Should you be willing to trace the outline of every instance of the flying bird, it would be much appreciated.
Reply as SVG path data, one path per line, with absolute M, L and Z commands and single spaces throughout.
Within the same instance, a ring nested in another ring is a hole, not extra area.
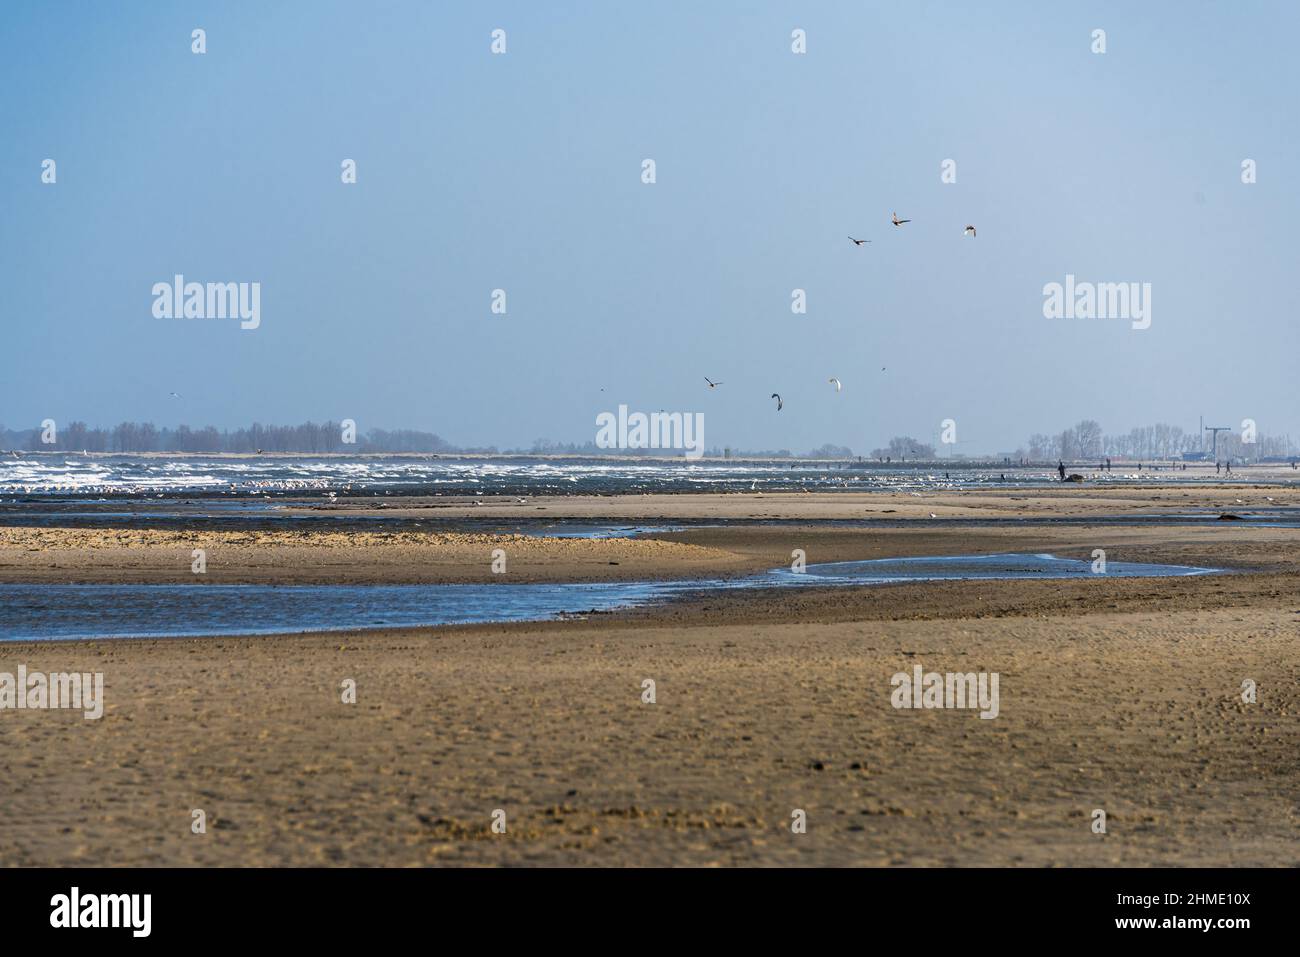
M 777 411 L 779 412 L 783 407 L 783 403 L 781 398 L 779 394 L 773 393 L 770 397 L 777 400 Z
M 169 396 L 172 397 L 177 398 L 181 398 L 181 395 L 178 393 L 173 391 L 169 393 Z
M 900 220 L 897 216 L 896 212 L 891 213 L 892 218 L 892 222 L 894 226 L 901 226 L 902 224 L 911 222 L 911 219 L 906 219 Z
M 714 382 L 709 379 L 705 376 L 705 380 L 711 390 L 724 383 L 719 382 Z
M 834 385 L 838 394 L 842 389 L 842 385 L 839 379 L 835 377 L 831 377 L 828 382 Z
M 861 240 L 850 236 L 848 237 L 855 245 L 859 246 L 863 244 L 871 243 L 871 240 Z
M 964 234 L 972 237 L 976 237 L 976 227 L 973 225 L 966 225 L 964 229 Z

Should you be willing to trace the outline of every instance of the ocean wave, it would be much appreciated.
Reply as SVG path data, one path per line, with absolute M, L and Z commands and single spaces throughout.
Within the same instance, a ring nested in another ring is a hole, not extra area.
M 978 468 L 851 464 L 789 460 L 755 461 L 639 461 L 418 457 L 265 457 L 145 456 L 111 455 L 68 458 L 65 453 L 27 453 L 21 458 L 0 460 L 0 495 L 223 495 L 246 496 L 334 494 L 473 495 L 485 494 L 604 494 L 688 491 L 776 491 L 851 490 L 934 491 L 977 487 L 1055 484 L 1056 471 L 1043 468 Z M 1090 481 L 1116 482 L 1137 480 L 1194 481 L 1185 472 L 1088 474 Z

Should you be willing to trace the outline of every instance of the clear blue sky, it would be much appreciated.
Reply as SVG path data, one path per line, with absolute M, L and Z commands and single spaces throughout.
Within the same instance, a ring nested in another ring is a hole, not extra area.
M 704 411 L 708 445 L 802 450 L 831 441 L 863 452 L 902 432 L 930 441 L 943 418 L 956 419 L 961 451 L 1002 451 L 1090 416 L 1111 432 L 1164 419 L 1194 430 L 1201 412 L 1216 426 L 1254 417 L 1262 431 L 1299 433 L 1297 311 L 1300 3 L 384 3 L 6 3 L 0 13 L 0 424 L 30 428 L 42 419 L 231 425 L 349 418 L 368 426 L 426 428 L 462 445 L 592 440 L 596 413 L 626 402 L 635 410 Z M 150 287 L 180 271 L 192 280 L 261 282 L 262 328 L 153 319 Z M 1151 282 L 1153 326 L 1134 332 L 1125 321 L 1045 320 L 1041 288 L 1069 273 L 1085 280 Z M 508 315 L 489 313 L 491 289 L 507 290 Z M 790 313 L 791 289 L 807 289 L 808 315 Z M 340 184 L 342 159 L 358 161 L 358 185 Z M 490 54 L 490 31 L 507 30 L 508 53 Z M 58 184 L 40 183 L 42 159 L 57 160 Z M 808 54 L 790 53 L 793 28 L 807 30 Z M 1242 159 L 1258 161 L 1258 183 L 1240 183 Z M 189 52 L 194 27 L 207 30 L 207 54 Z M 642 159 L 657 161 L 658 183 L 641 184 Z M 957 184 L 940 183 L 943 159 L 957 160 Z M 1106 29 L 1107 53 L 1091 53 L 1092 29 Z M 887 223 L 892 209 L 914 222 L 897 230 Z

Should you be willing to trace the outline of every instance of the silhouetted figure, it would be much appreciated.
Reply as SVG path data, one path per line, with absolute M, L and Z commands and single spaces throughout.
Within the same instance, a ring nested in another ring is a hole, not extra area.
M 1216 462 L 1216 475 L 1220 474 L 1221 470 L 1221 463 L 1217 461 Z
M 1060 478 L 1061 482 L 1065 481 L 1066 471 L 1063 461 L 1058 461 L 1058 471 Z
M 1224 463 L 1225 469 L 1225 474 L 1231 474 L 1231 468 L 1230 459 Z

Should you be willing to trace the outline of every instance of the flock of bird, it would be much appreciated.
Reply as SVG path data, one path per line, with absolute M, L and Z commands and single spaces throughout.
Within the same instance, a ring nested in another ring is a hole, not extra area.
M 910 219 L 900 219 L 895 211 L 891 211 L 891 222 L 894 227 L 899 227 L 913 221 Z M 963 235 L 974 238 L 977 234 L 976 226 L 968 224 L 963 228 Z M 831 377 L 826 381 L 834 386 L 837 393 L 842 392 L 842 381 L 836 377 Z M 782 397 L 777 393 L 772 393 L 770 398 L 776 400 L 776 411 L 781 411 L 784 406 Z M 859 247 L 865 244 L 870 244 L 873 240 L 865 239 L 859 239 L 848 235 L 848 239 L 855 245 Z M 705 381 L 709 389 L 714 390 L 725 383 L 719 381 L 714 381 L 705 376 Z M 169 393 L 169 398 L 183 398 L 179 393 L 173 391 Z M 14 450 L 10 453 L 17 458 L 21 458 L 21 452 Z M 258 449 L 256 454 L 264 454 L 262 449 Z M 881 371 L 886 371 L 886 367 L 882 366 Z M 603 387 L 600 391 L 605 391 Z
M 909 219 L 900 219 L 895 210 L 891 215 L 891 222 L 894 227 L 900 227 L 905 224 L 913 221 Z M 974 238 L 977 234 L 976 226 L 968 224 L 963 228 L 963 235 Z M 859 247 L 865 244 L 870 244 L 873 240 L 856 238 L 851 236 L 846 237 L 855 245 Z M 776 400 L 776 411 L 780 412 L 783 408 L 783 401 L 780 395 L 772 392 L 770 398 Z M 842 383 L 838 378 L 832 377 L 827 381 L 834 386 L 837 393 L 842 392 Z M 722 382 L 715 382 L 705 376 L 706 383 L 709 389 L 715 389 L 723 384 Z M 885 371 L 887 367 L 881 366 L 881 372 Z

